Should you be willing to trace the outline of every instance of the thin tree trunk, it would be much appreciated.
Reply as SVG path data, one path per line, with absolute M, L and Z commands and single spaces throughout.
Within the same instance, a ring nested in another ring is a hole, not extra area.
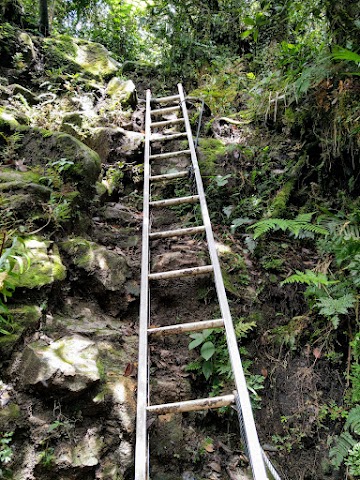
M 39 28 L 40 33 L 42 33 L 45 37 L 49 35 L 50 32 L 49 25 L 48 2 L 47 0 L 39 0 L 40 17 Z

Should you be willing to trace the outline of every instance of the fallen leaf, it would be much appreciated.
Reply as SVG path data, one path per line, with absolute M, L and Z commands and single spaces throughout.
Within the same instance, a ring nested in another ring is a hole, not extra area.
M 125 376 L 131 376 L 133 374 L 134 370 L 134 364 L 132 363 L 128 363 L 125 370 L 124 375 Z
M 261 373 L 266 379 L 268 375 L 268 373 L 267 369 L 263 367 L 261 370 Z
M 209 467 L 213 470 L 218 473 L 221 473 L 222 469 L 220 464 L 216 462 L 211 462 L 209 465 Z
M 204 449 L 209 453 L 213 453 L 214 451 L 214 447 L 212 443 L 210 443 L 206 445 L 205 444 Z
M 320 349 L 316 347 L 315 349 L 314 347 L 313 354 L 316 359 L 322 358 L 321 357 L 321 349 Z

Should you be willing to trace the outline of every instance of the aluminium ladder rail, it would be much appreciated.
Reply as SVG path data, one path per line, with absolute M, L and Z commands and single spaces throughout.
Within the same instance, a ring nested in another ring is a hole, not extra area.
M 159 414 L 199 410 L 230 405 L 236 402 L 244 445 L 249 458 L 254 480 L 268 480 L 264 460 L 255 425 L 248 391 L 240 357 L 218 258 L 195 148 L 182 85 L 178 84 L 179 95 L 155 99 L 157 103 L 179 102 L 176 107 L 159 108 L 151 112 L 151 91 L 147 90 L 146 99 L 143 212 L 141 279 L 139 341 L 136 439 L 135 456 L 135 480 L 149 480 L 149 452 L 147 426 L 147 414 L 151 412 Z M 161 405 L 149 405 L 149 392 L 148 335 L 172 334 L 220 327 L 225 328 L 227 343 L 236 389 L 232 395 L 179 402 Z M 149 285 L 152 280 L 178 278 L 186 276 L 213 274 L 222 319 L 181 324 L 149 329 L 150 305 Z M 150 250 L 150 239 L 172 237 L 195 234 L 205 230 L 211 265 L 157 273 L 149 273 Z M 196 183 L 197 195 L 167 200 L 150 201 L 150 182 L 185 177 L 185 173 L 159 175 L 151 176 L 150 161 L 158 159 L 172 158 L 184 155 L 190 155 L 194 175 Z M 203 226 L 169 231 L 150 233 L 150 208 L 182 204 L 183 203 L 200 203 Z M 151 140 L 179 138 L 179 134 L 169 135 L 151 135 L 151 128 L 156 128 L 183 123 L 189 146 L 187 150 L 168 153 L 151 155 Z M 178 110 L 182 117 L 171 120 L 152 121 L 151 116 L 167 115 Z

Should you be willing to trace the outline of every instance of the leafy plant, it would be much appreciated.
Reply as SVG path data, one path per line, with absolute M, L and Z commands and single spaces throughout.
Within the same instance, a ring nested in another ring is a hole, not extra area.
M 0 461 L 3 465 L 4 464 L 10 463 L 13 457 L 13 451 L 11 445 L 13 434 L 15 432 L 9 431 L 11 432 L 0 432 Z
M 298 239 L 301 233 L 302 232 L 309 232 L 313 234 L 318 234 L 327 235 L 328 231 L 324 227 L 311 223 L 313 213 L 306 213 L 304 214 L 300 214 L 293 220 L 289 219 L 271 218 L 261 220 L 250 226 L 247 228 L 254 229 L 254 239 L 256 239 L 271 231 L 275 231 L 279 230 L 284 231 L 288 231 Z
M 221 393 L 225 385 L 232 378 L 232 370 L 228 353 L 226 338 L 223 331 L 220 332 L 215 329 L 209 329 L 190 334 L 191 341 L 189 345 L 190 350 L 200 347 L 199 358 L 187 365 L 186 370 L 204 376 L 206 380 L 211 379 L 212 393 L 216 395 Z M 251 363 L 248 359 L 243 360 L 243 365 L 245 373 L 247 377 L 247 385 L 249 390 L 255 407 L 259 405 L 260 398 L 257 392 L 263 388 L 264 377 L 260 375 L 254 375 L 250 374 L 249 369 Z M 256 325 L 255 321 L 246 322 L 244 318 L 239 318 L 235 325 L 235 332 L 238 340 L 245 338 L 248 334 Z M 245 357 L 247 353 L 245 348 L 240 347 L 240 351 Z
M 5 244 L 7 239 L 6 233 L 2 231 L 2 235 L 0 239 L 0 333 L 4 335 L 10 335 L 12 328 L 12 323 L 9 310 L 5 304 L 8 298 L 11 298 L 16 286 L 16 279 L 30 267 L 30 258 L 22 248 L 23 244 L 21 239 L 17 237 L 13 238 L 12 243 L 10 247 L 5 248 Z
M 329 453 L 331 461 L 335 469 L 339 469 L 343 462 L 353 470 L 353 472 L 359 472 L 360 464 L 360 443 L 354 438 L 353 434 L 360 436 L 360 404 L 350 410 L 342 433 L 332 441 L 334 444 Z

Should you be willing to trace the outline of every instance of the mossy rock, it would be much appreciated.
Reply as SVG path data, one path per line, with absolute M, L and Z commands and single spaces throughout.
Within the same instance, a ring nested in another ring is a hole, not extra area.
M 130 106 L 133 108 L 135 108 L 137 104 L 137 97 L 135 84 L 130 80 L 125 81 L 118 77 L 114 77 L 109 81 L 107 88 L 107 95 L 108 95 L 117 102 L 118 102 L 123 106 Z
M 61 132 L 43 132 L 36 129 L 23 129 L 24 134 L 18 154 L 27 159 L 27 165 L 32 166 L 40 166 L 48 168 L 47 174 L 51 177 L 51 168 L 60 176 L 64 182 L 72 184 L 82 193 L 84 202 L 89 201 L 95 192 L 95 185 L 101 170 L 101 164 L 99 156 L 96 152 L 74 137 L 68 134 Z M 59 170 L 55 163 L 60 161 L 65 161 L 72 162 L 70 168 Z
M 97 364 L 98 354 L 98 350 L 94 342 L 85 337 L 78 335 L 73 335 L 64 337 L 48 345 L 40 341 L 29 344 L 25 349 L 23 353 L 20 368 L 22 383 L 29 386 L 32 385 L 50 390 L 60 391 L 75 395 L 80 393 L 100 381 L 100 376 Z
M 71 256 L 74 264 L 78 267 L 93 275 L 93 276 L 106 290 L 114 292 L 122 290 L 127 278 L 129 274 L 129 269 L 126 258 L 113 252 L 108 250 L 104 247 L 95 243 L 78 237 L 61 243 L 60 247 Z
M 220 140 L 212 138 L 202 138 L 199 142 L 199 165 L 202 175 L 207 176 L 216 175 L 216 165 L 217 161 L 221 159 L 226 153 L 226 145 Z
M 5 109 L 0 107 L 0 128 L 7 127 L 12 130 L 14 130 L 21 125 L 19 123 L 16 119 L 13 113 L 11 112 L 6 111 Z
M 110 54 L 103 45 L 83 39 L 74 38 L 67 35 L 61 35 L 44 39 L 44 48 L 47 61 L 53 68 L 66 67 L 67 71 L 78 72 L 84 72 L 92 76 L 106 78 L 116 73 L 119 69 L 121 65 L 110 56 Z
M 38 101 L 36 95 L 30 90 L 18 84 L 13 84 L 8 87 L 11 91 L 14 96 L 16 95 L 20 95 L 25 98 L 25 99 L 30 105 L 34 105 L 39 102 Z
M 29 289 L 42 287 L 42 286 L 51 284 L 56 281 L 64 280 L 66 276 L 66 269 L 62 262 L 57 246 L 48 241 L 43 241 L 42 239 L 35 237 L 30 237 L 23 240 L 23 242 L 20 253 L 23 253 L 29 260 L 31 266 L 22 273 L 19 273 L 19 276 L 14 278 L 15 287 L 29 288 Z M 18 267 L 14 267 L 16 272 Z
M 107 127 L 98 127 L 91 130 L 91 136 L 85 141 L 90 148 L 97 152 L 103 163 L 114 163 L 118 161 L 124 161 L 124 157 L 132 159 L 142 158 L 144 142 L 144 135 L 140 133 L 125 130 L 119 127 L 115 128 Z

